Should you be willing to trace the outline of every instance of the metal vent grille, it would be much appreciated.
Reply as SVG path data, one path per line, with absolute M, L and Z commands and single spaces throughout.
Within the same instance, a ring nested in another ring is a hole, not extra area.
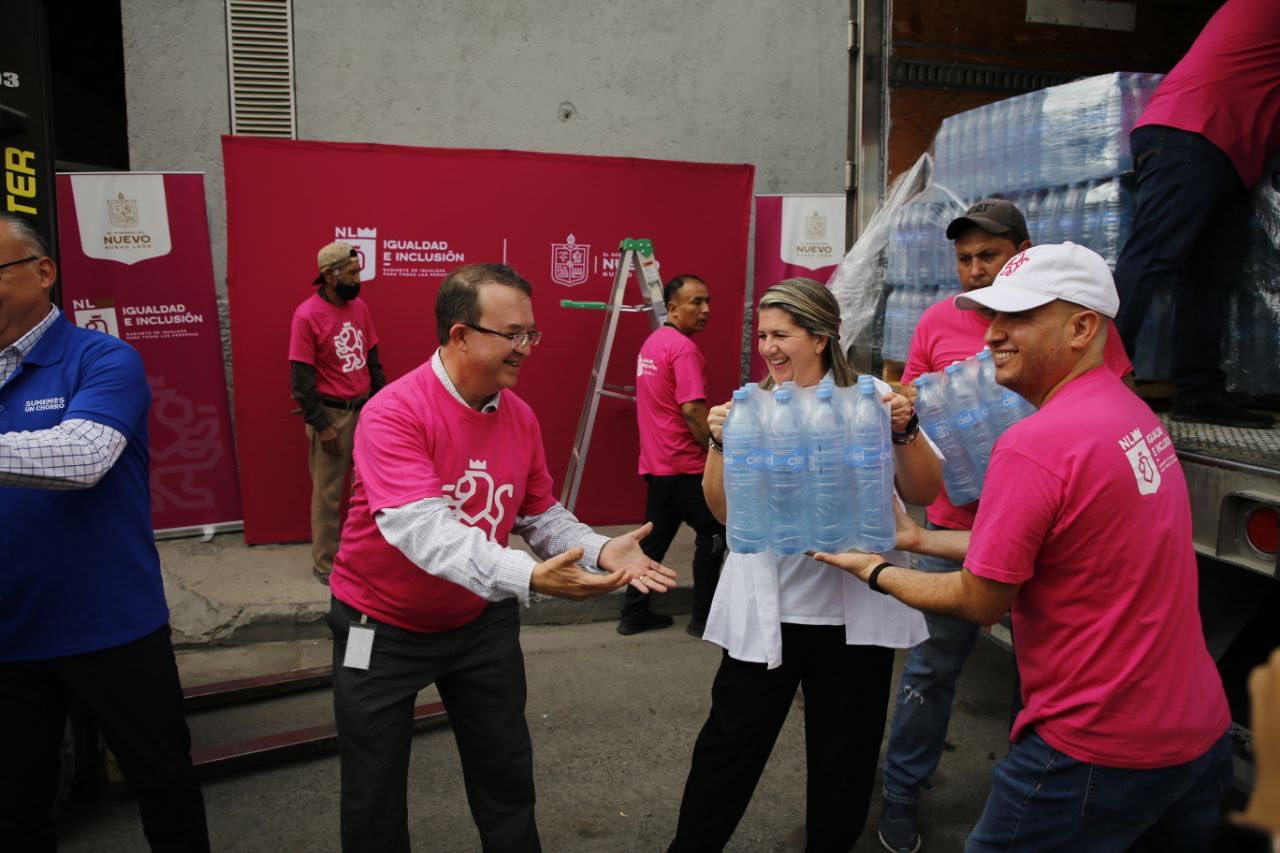
M 296 139 L 296 111 L 294 93 L 294 64 L 290 0 L 226 0 L 229 75 L 232 134 Z

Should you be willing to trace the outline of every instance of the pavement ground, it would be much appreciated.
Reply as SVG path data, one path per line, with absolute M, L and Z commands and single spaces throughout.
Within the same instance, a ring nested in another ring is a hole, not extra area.
M 693 535 L 684 528 L 663 561 L 682 574 L 682 587 L 656 599 L 655 610 L 676 614 L 676 627 L 628 637 L 615 633 L 620 594 L 579 603 L 540 598 L 521 614 L 529 696 L 526 714 L 533 738 L 540 832 L 547 851 L 662 851 L 671 840 L 694 741 L 709 709 L 711 683 L 721 650 L 686 634 Z M 239 535 L 224 535 L 207 542 L 188 539 L 159 543 L 183 683 L 190 686 L 329 664 L 331 648 L 324 621 L 329 591 L 312 578 L 308 544 L 245 546 Z M 210 779 L 204 787 L 214 851 L 337 851 L 339 762 L 333 753 Z M 958 851 L 984 804 L 992 765 L 1006 752 L 1012 658 L 994 643 L 981 642 L 969 661 L 959 687 L 946 753 L 920 808 L 927 851 Z M 415 850 L 469 851 L 481 849 L 465 800 L 457 753 L 447 724 L 416 734 L 410 770 L 409 827 Z M 803 715 L 798 707 L 788 719 L 747 812 L 729 846 L 730 851 L 803 850 L 805 785 Z M 194 747 L 215 745 L 332 721 L 331 692 L 320 690 L 189 715 Z M 59 846 L 65 852 L 146 850 L 134 802 L 124 785 L 113 785 L 100 798 L 71 800 L 59 820 Z M 878 789 L 858 852 L 881 850 L 873 829 L 880 803 Z M 418 701 L 437 701 L 435 689 L 427 688 Z M 632 527 L 599 528 L 608 536 Z M 894 685 L 904 656 L 898 653 Z

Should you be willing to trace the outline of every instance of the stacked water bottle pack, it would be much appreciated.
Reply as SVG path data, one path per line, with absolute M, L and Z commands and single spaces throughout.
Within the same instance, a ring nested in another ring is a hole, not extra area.
M 724 427 L 724 483 L 728 507 L 727 530 L 729 548 L 738 553 L 759 553 L 767 550 L 779 555 L 794 555 L 809 550 L 835 552 L 847 550 L 882 551 L 894 547 L 893 464 L 889 411 L 870 376 L 861 376 L 857 387 L 839 388 L 826 379 L 815 389 L 799 389 L 787 382 L 771 394 L 749 385 L 733 393 L 733 406 Z
M 943 467 L 944 486 L 949 500 L 957 506 L 979 499 L 985 474 L 995 442 L 1011 425 L 1034 412 L 1034 408 L 1016 393 L 997 384 L 995 380 L 995 366 L 989 350 L 985 349 L 973 357 L 948 366 L 944 372 L 923 374 L 914 381 L 917 393 L 914 405 L 922 427 L 938 446 L 946 458 Z
M 1161 75 L 1120 72 L 1080 80 L 985 105 L 944 119 L 935 141 L 935 181 L 969 201 L 1003 192 L 1067 185 L 1121 174 L 1132 169 L 1128 135 L 1159 82 Z
M 1113 269 L 1130 231 L 1133 215 L 1129 134 L 1160 80 L 1160 75 L 1120 72 L 1080 80 L 989 104 L 945 118 L 935 139 L 933 184 L 921 196 L 934 197 L 950 192 L 969 203 L 984 197 L 1003 197 L 1015 202 L 1024 213 L 1033 244 L 1071 241 L 1099 252 Z M 886 301 L 882 358 L 904 361 L 918 314 L 912 314 L 914 288 L 921 279 L 921 252 L 952 251 L 944 236 L 930 232 L 923 237 L 938 247 L 918 250 L 920 213 L 910 204 L 901 207 L 889 240 L 886 283 L 893 288 Z M 1153 310 L 1151 335 L 1168 338 L 1169 310 L 1158 302 Z M 1141 378 L 1167 375 L 1167 356 L 1136 367 Z M 929 280 L 936 289 L 938 281 L 955 282 L 955 271 L 947 263 L 944 278 Z M 937 276 L 937 267 L 928 267 L 927 276 Z M 1159 354 L 1153 346 L 1144 351 Z
M 899 209 L 890 233 L 885 282 L 891 289 L 886 299 L 882 343 L 882 358 L 905 361 L 912 333 L 926 309 L 939 300 L 949 298 L 959 292 L 953 250 L 945 235 L 946 224 L 963 213 L 963 208 L 952 200 L 919 200 Z

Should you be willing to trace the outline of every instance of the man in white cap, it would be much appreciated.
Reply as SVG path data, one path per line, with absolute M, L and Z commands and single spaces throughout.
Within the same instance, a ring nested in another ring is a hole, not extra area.
M 868 582 L 872 589 L 927 611 L 989 625 L 1011 610 L 1024 706 L 1014 722 L 1010 754 L 996 766 L 985 811 L 966 843 L 966 851 L 1048 848 L 1198 850 L 1209 848 L 1219 819 L 1219 798 L 1231 785 L 1230 715 L 1217 670 L 1205 646 L 1197 604 L 1197 577 L 1186 483 L 1171 442 L 1161 423 L 1102 361 L 1108 323 L 1119 307 L 1114 282 L 1103 258 L 1083 247 L 1070 244 L 1034 246 L 1010 259 L 991 286 L 956 296 L 956 306 L 992 317 L 985 338 L 997 365 L 997 381 L 1036 405 L 1038 412 L 1008 429 L 994 449 L 973 531 L 924 530 L 900 516 L 899 548 L 962 562 L 962 571 L 934 575 L 891 565 L 875 554 L 817 555 Z
M 341 528 L 340 508 L 347 473 L 351 466 L 355 430 L 362 405 L 386 383 L 378 355 L 378 339 L 367 304 L 359 299 L 362 261 L 350 243 L 337 241 L 320 248 L 317 258 L 319 273 L 313 283 L 320 288 L 296 309 L 292 318 L 288 359 L 291 366 L 291 393 L 302 409 L 309 446 L 309 468 L 312 481 L 311 518 L 313 572 L 319 581 L 327 586 L 338 546 Z

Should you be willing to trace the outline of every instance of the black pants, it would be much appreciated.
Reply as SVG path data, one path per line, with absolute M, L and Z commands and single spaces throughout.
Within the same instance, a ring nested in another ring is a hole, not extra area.
M 694 586 L 693 620 L 705 621 L 713 599 L 725 553 L 725 528 L 710 512 L 703 496 L 700 474 L 662 475 L 645 474 L 647 487 L 646 508 L 646 521 L 654 523 L 653 530 L 639 545 L 649 559 L 661 562 L 681 524 L 686 523 L 695 530 L 695 554 L 692 567 Z M 651 596 L 628 585 L 625 592 L 622 613 L 624 619 L 648 610 Z
M 724 654 L 713 684 L 711 712 L 697 739 L 680 809 L 676 836 L 669 851 L 720 851 L 726 845 L 746 809 L 800 685 L 804 686 L 807 777 L 807 851 L 847 851 L 854 845 L 866 821 L 887 714 L 894 650 L 879 646 L 846 646 L 843 626 L 810 626 L 782 623 L 783 664 L 772 671 L 763 664 L 741 662 Z
M 341 770 L 341 838 L 343 851 L 410 851 L 407 817 L 407 785 L 415 695 L 434 682 L 445 704 L 460 755 L 467 798 L 485 851 L 540 851 L 535 819 L 531 740 L 525 718 L 526 686 L 516 601 L 491 604 L 475 621 L 454 630 L 430 634 L 408 631 L 369 620 L 376 630 L 369 670 L 343 667 L 349 627 L 360 619 L 360 612 L 333 598 L 328 621 L 334 636 L 333 663 L 334 709 L 338 733 Z
M 183 714 L 182 693 L 167 625 L 144 637 L 106 650 L 48 660 L 0 664 L 0 732 L 4 732 L 3 770 L 0 774 L 0 842 L 5 850 L 42 851 L 57 849 L 52 815 L 60 764 L 60 753 L 69 701 L 85 708 L 101 731 L 137 799 L 145 837 L 154 851 L 209 851 L 203 795 L 194 777 L 190 754 L 190 734 Z
M 1115 282 L 1121 305 L 1114 322 L 1131 356 L 1153 295 L 1162 290 L 1173 294 L 1173 361 L 1171 369 L 1178 400 L 1193 404 L 1224 390 L 1225 378 L 1220 365 L 1221 343 L 1226 316 L 1228 289 L 1241 270 L 1248 232 L 1249 194 L 1228 156 L 1199 134 L 1162 126 L 1147 126 L 1136 129 L 1131 136 L 1137 190 L 1135 216 L 1130 236 L 1117 263 Z

